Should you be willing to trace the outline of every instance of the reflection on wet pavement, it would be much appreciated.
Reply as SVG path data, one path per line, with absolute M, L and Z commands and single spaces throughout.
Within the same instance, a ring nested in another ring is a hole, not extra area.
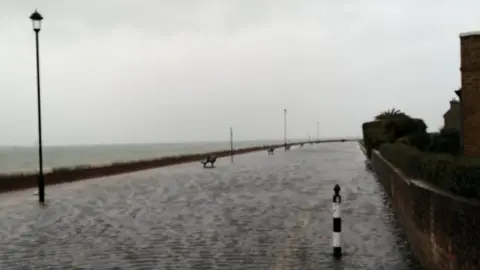
M 413 258 L 381 187 L 365 168 L 364 156 L 355 143 L 334 143 L 307 146 L 269 155 L 265 152 L 237 156 L 233 165 L 228 158 L 219 160 L 216 169 L 206 170 L 196 163 L 187 164 L 51 187 L 47 187 L 47 207 L 40 207 L 33 196 L 34 190 L 30 190 L 0 195 L 0 242 L 2 249 L 0 255 L 0 269 L 248 269 L 421 269 Z M 331 257 L 332 215 L 331 211 L 332 189 L 337 182 L 342 188 L 342 234 L 345 256 L 338 262 Z

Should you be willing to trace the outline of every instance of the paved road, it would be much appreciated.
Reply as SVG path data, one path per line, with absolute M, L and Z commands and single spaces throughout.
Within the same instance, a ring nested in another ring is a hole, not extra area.
M 236 156 L 234 165 L 227 159 L 220 159 L 215 169 L 203 169 L 198 163 L 186 164 L 124 175 L 49 187 L 46 192 L 48 203 L 46 207 L 39 207 L 31 190 L 0 195 L 0 269 L 275 269 L 381 269 L 396 270 L 421 269 L 412 256 L 400 229 L 395 221 L 386 197 L 379 185 L 365 169 L 364 157 L 355 142 L 309 145 L 286 152 L 278 151 L 271 157 L 265 152 Z M 346 253 L 340 262 L 331 257 L 332 214 L 331 209 L 332 188 L 337 182 L 342 187 L 343 203 L 343 247 Z

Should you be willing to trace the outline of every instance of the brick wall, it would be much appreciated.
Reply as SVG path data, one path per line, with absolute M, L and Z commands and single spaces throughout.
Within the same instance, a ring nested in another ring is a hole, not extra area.
M 374 150 L 371 157 L 371 168 L 391 198 L 392 204 L 397 218 L 405 230 L 413 251 L 417 257 L 427 269 L 452 270 L 467 270 L 480 269 L 480 201 L 466 199 L 441 190 L 423 181 L 409 179 L 400 171 L 383 158 L 379 152 Z
M 470 157 L 480 157 L 480 140 L 477 139 L 480 137 L 480 106 L 479 102 L 480 98 L 480 32 L 471 32 L 462 34 L 460 36 L 461 46 L 461 73 L 462 91 L 461 91 L 464 114 L 463 123 L 463 135 L 464 155 Z

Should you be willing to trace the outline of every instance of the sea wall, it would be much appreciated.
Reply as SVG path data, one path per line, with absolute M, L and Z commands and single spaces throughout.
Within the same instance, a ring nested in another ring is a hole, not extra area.
M 44 173 L 45 183 L 47 185 L 66 183 L 80 180 L 100 177 L 132 172 L 166 166 L 190 162 L 199 161 L 210 155 L 217 155 L 219 158 L 229 156 L 232 152 L 229 150 L 192 154 L 187 155 L 164 157 L 156 159 L 114 163 L 105 165 L 93 166 L 85 166 L 58 168 L 52 170 Z M 34 172 L 26 173 L 0 174 L 0 192 L 12 191 L 34 187 L 37 185 L 38 173 Z M 235 155 L 265 150 L 272 147 L 277 148 L 285 146 L 282 144 L 280 145 L 268 145 L 253 147 L 238 149 L 234 149 L 233 154 Z M 349 141 L 347 140 L 326 140 L 324 141 L 317 141 L 318 143 L 325 142 L 330 142 Z M 305 144 L 307 144 L 302 142 L 288 144 L 291 146 Z
M 426 182 L 407 178 L 403 173 L 385 159 L 378 151 L 373 150 L 370 162 L 371 168 L 389 195 L 397 218 L 405 230 L 408 239 L 416 256 L 422 263 L 426 269 L 456 270 L 461 269 L 469 270 L 480 269 L 480 201 L 461 197 L 440 189 Z

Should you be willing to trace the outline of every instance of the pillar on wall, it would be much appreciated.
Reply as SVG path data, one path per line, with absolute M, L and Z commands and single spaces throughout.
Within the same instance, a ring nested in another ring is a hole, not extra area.
M 457 90 L 456 89 L 455 94 L 458 96 L 460 104 L 460 120 L 459 118 L 460 124 L 460 155 L 463 155 L 464 146 L 463 141 L 463 136 L 464 132 L 463 125 L 463 118 L 464 120 L 463 114 L 464 114 L 463 110 L 463 105 L 461 97 L 461 88 Z
M 461 50 L 461 79 L 462 85 L 460 95 L 462 105 L 463 127 L 463 155 L 469 157 L 480 157 L 480 140 L 477 139 L 480 137 L 480 61 L 480 31 L 468 32 L 460 34 Z

